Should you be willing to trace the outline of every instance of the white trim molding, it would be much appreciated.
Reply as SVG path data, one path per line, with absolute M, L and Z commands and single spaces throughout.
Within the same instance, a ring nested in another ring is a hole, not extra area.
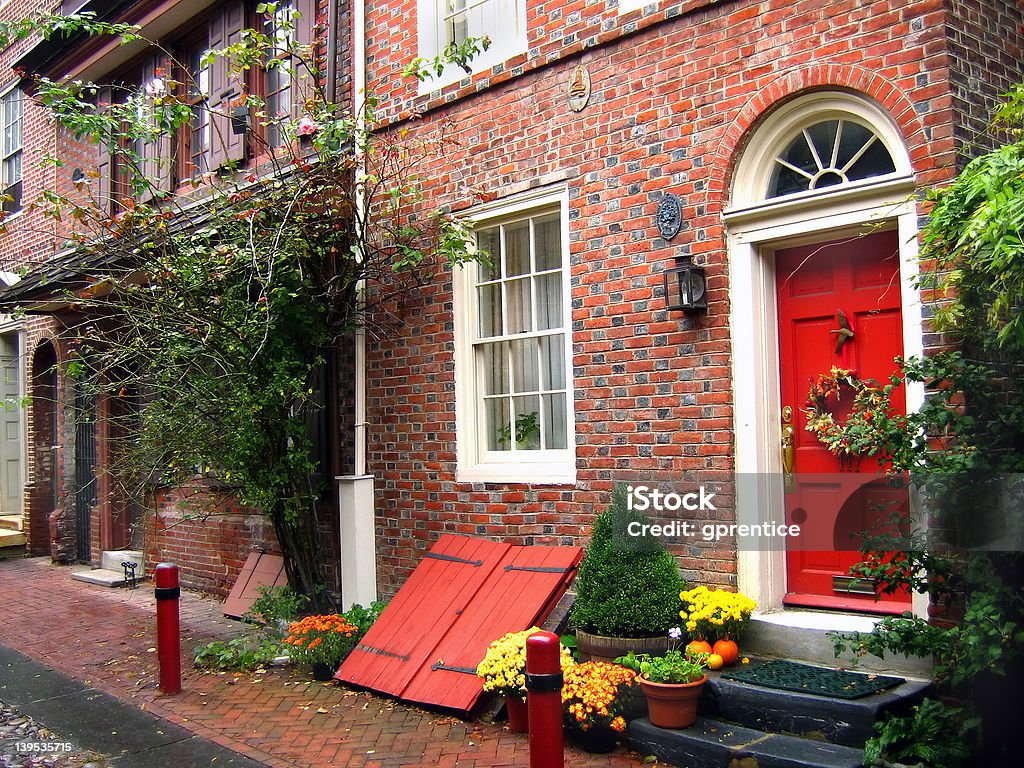
M 475 208 L 464 216 L 464 222 L 476 229 L 552 214 L 558 214 L 561 255 L 561 331 L 564 335 L 562 369 L 566 378 L 564 400 L 565 448 L 530 450 L 489 450 L 483 438 L 482 390 L 483 376 L 475 347 L 479 344 L 476 288 L 479 265 L 470 263 L 455 271 L 453 282 L 454 300 L 457 482 L 479 482 L 557 485 L 574 485 L 576 480 L 574 389 L 572 382 L 572 334 L 570 273 L 569 269 L 568 192 L 564 184 L 528 192 Z
M 741 483 L 737 493 L 737 517 L 748 521 L 782 519 L 783 496 L 781 479 L 777 317 L 774 282 L 774 253 L 778 248 L 831 239 L 876 229 L 897 230 L 899 241 L 904 355 L 921 354 L 923 330 L 921 304 L 915 282 L 918 272 L 918 215 L 913 174 L 905 148 L 891 120 L 874 104 L 851 94 L 820 92 L 789 103 L 764 120 L 737 166 L 731 207 L 722 215 L 726 226 L 731 299 L 730 324 L 733 349 L 734 420 L 737 475 L 758 475 L 760 483 Z M 851 115 L 874 130 L 891 154 L 896 170 L 890 174 L 829 188 L 768 199 L 766 193 L 772 165 L 779 149 L 805 124 L 839 115 Z M 785 552 L 768 549 L 737 552 L 738 588 L 758 601 L 762 611 L 781 611 L 786 584 Z M 924 402 L 923 386 L 909 385 L 906 406 L 913 411 Z M 915 595 L 912 607 L 916 615 L 926 615 L 927 597 Z

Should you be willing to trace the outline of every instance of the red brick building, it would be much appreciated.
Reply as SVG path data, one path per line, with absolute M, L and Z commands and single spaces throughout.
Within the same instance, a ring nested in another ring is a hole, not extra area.
M 988 117 L 1000 94 L 1023 78 L 1021 8 L 1008 0 L 761 2 L 738 0 L 543 2 L 532 0 L 369 0 L 319 4 L 340 87 L 367 88 L 381 98 L 381 133 L 403 131 L 444 148 L 434 164 L 421 168 L 425 207 L 453 210 L 469 224 L 493 264 L 444 271 L 396 311 L 404 322 L 398 333 L 361 340 L 343 379 L 352 382 L 353 428 L 356 460 L 338 486 L 341 540 L 361 553 L 375 552 L 377 592 L 392 596 L 440 532 L 456 532 L 524 543 L 583 543 L 614 482 L 728 478 L 714 507 L 690 515 L 699 524 L 800 519 L 823 543 L 853 525 L 837 509 L 819 519 L 803 508 L 813 488 L 787 488 L 787 471 L 840 473 L 802 427 L 808 379 L 838 364 L 875 377 L 888 375 L 895 354 L 917 354 L 941 343 L 927 329 L 928 308 L 915 287 L 922 190 L 951 180 L 968 156 L 986 146 Z M 782 606 L 838 608 L 852 617 L 880 607 L 839 580 L 848 552 L 822 560 L 777 540 L 759 546 L 697 537 L 672 543 L 688 580 L 740 588 L 771 613 L 757 634 L 768 646 L 798 621 Z M 28 519 L 34 551 L 46 551 L 46 498 L 72 516 L 72 427 L 64 417 L 72 392 L 45 372 L 64 352 L 48 344 L 49 320 L 16 325 L 28 386 L 57 393 L 57 409 L 29 408 L 23 428 Z M 0 244 L 5 273 L 58 252 L 60 238 L 40 236 L 36 213 L 10 218 Z M 452 67 L 421 82 L 400 75 L 415 58 L 436 56 L 451 42 L 487 36 L 491 46 L 464 72 Z M 26 102 L 23 147 L 55 147 L 69 156 L 86 150 L 63 141 Z M 199 560 L 186 577 L 211 589 L 225 587 L 238 555 Z M 24 163 L 24 196 L 69 180 L 75 163 L 45 170 Z M 186 559 L 198 532 L 171 527 L 156 540 Z M 174 7 L 205 20 L 225 7 L 219 3 L 138 3 L 124 8 Z M 102 511 L 90 508 L 89 541 L 102 533 Z M 45 462 L 52 435 L 61 435 L 54 471 Z M 369 586 L 365 558 L 346 578 Z M 26 53 L 9 48 L 2 63 L 5 70 Z M 228 549 L 214 533 L 205 546 L 213 553 Z M 904 398 L 911 409 L 924 395 L 911 387 Z
M 854 524 L 833 508 L 830 519 L 806 519 L 813 488 L 785 489 L 785 470 L 837 473 L 845 469 L 803 429 L 808 379 L 836 364 L 880 379 L 893 370 L 894 355 L 920 353 L 940 342 L 927 329 L 928 308 L 915 288 L 921 190 L 950 181 L 968 156 L 988 145 L 987 121 L 998 97 L 1023 76 L 1021 8 L 1009 1 L 641 2 L 366 0 L 366 81 L 382 95 L 385 129 L 448 142 L 442 160 L 423 171 L 428 201 L 463 215 L 495 265 L 442 272 L 405 317 L 402 334 L 368 346 L 368 467 L 377 479 L 378 573 L 382 593 L 393 593 L 439 531 L 452 531 L 527 543 L 583 543 L 592 517 L 606 505 L 612 482 L 736 474 L 735 501 L 689 516 L 727 523 L 772 519 L 802 522 L 824 542 Z M 850 613 L 910 608 L 910 598 L 879 607 L 838 579 L 852 553 L 802 553 L 777 542 L 754 547 L 727 538 L 717 542 L 681 541 L 673 546 L 690 581 L 739 587 L 773 613 L 786 606 L 837 608 Z M 490 37 L 491 47 L 472 62 L 472 74 L 453 67 L 423 82 L 396 77 L 417 55 L 428 58 L 465 37 Z M 692 264 L 707 281 L 692 284 L 706 310 L 678 311 L 678 271 L 666 298 L 665 273 Z M 762 629 L 768 644 L 776 627 L 800 622 L 779 611 Z M 850 344 L 836 343 L 843 321 L 853 325 Z M 910 388 L 905 404 L 913 408 L 924 392 Z
M 96 101 L 101 105 L 123 99 L 163 77 L 183 83 L 196 115 L 189 129 L 144 146 L 144 162 L 159 191 L 188 195 L 196 178 L 220 172 L 229 162 L 253 169 L 286 140 L 279 121 L 266 121 L 243 132 L 232 130 L 230 108 L 242 91 L 266 98 L 268 113 L 287 120 L 300 118 L 311 77 L 298 67 L 294 74 L 253 70 L 241 76 L 202 63 L 203 52 L 236 43 L 245 27 L 272 32 L 290 9 L 298 12 L 286 32 L 302 45 L 311 45 L 319 78 L 344 94 L 348 84 L 348 11 L 310 0 L 279 3 L 272 19 L 247 0 L 219 0 L 31 3 L 19 0 L 2 4 L 0 19 L 13 22 L 39 13 L 93 12 L 100 20 L 138 25 L 143 40 L 125 46 L 110 37 L 80 35 L 42 40 L 36 35 L 9 44 L 0 57 L 4 123 L 3 170 L 6 215 L 0 241 L 0 271 L 29 313 L 25 318 L 2 317 L 3 358 L 7 373 L 8 424 L 3 445 L 3 515 L 21 516 L 29 553 L 51 555 L 56 561 L 100 564 L 102 552 L 144 548 L 149 564 L 167 559 L 180 564 L 183 584 L 226 594 L 251 550 L 276 550 L 273 529 L 260 513 L 240 508 L 230 495 L 200 479 L 194 488 L 161 490 L 149 517 L 113 483 L 110 471 L 113 417 L 127 405 L 113 393 L 87 397 L 63 372 L 75 343 L 66 330 L 81 321 L 58 293 L 77 278 L 66 270 L 79 258 L 68 245 L 77 222 L 57 220 L 31 204 L 47 191 L 70 196 L 81 195 L 100 213 L 116 215 L 133 197 L 122 168 L 102 143 L 79 141 L 62 131 L 33 98 L 33 76 L 81 80 L 102 86 Z M 196 497 L 219 499 L 211 516 Z M 25 395 L 31 398 L 23 408 L 16 401 Z

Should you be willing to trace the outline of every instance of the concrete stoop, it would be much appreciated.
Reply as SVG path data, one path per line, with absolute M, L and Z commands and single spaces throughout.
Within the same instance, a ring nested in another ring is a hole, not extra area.
M 82 568 L 74 570 L 71 574 L 72 579 L 96 585 L 114 588 L 126 586 L 125 571 L 121 563 L 132 562 L 136 564 L 135 572 L 137 581 L 142 581 L 144 577 L 143 560 L 143 552 L 133 550 L 103 551 L 99 568 Z
M 903 712 L 926 696 L 932 687 L 928 682 L 909 680 L 900 686 L 858 699 L 850 700 L 773 689 L 721 678 L 717 673 L 710 673 L 700 704 L 701 716 L 692 728 L 672 730 L 655 727 L 645 718 L 631 722 L 629 729 L 630 747 L 667 764 L 687 768 L 856 768 L 861 766 L 864 742 L 874 733 L 873 726 L 887 711 Z
M 23 548 L 28 540 L 23 532 L 23 517 L 20 515 L 0 515 L 0 549 L 13 548 Z

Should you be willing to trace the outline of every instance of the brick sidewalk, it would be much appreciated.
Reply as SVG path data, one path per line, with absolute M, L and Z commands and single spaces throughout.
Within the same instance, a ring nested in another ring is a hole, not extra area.
M 222 745 L 275 768 L 342 766 L 362 767 L 423 766 L 478 768 L 486 766 L 528 766 L 529 756 L 527 738 L 494 724 L 463 721 L 329 683 L 313 683 L 297 671 L 272 668 L 262 675 L 203 674 L 186 668 L 183 694 L 163 698 L 157 690 L 153 589 L 148 582 L 135 591 L 105 589 L 71 580 L 69 568 L 52 566 L 47 558 L 0 560 L 0 643 Z M 244 632 L 245 625 L 222 618 L 219 602 L 184 592 L 180 606 L 184 653 L 190 659 L 194 646 Z M 613 755 L 591 755 L 569 749 L 566 753 L 566 766 L 637 766 L 642 761 L 620 749 Z

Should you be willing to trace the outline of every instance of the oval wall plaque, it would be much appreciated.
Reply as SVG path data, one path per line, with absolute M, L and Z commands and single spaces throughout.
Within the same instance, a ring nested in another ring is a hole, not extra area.
M 667 240 L 672 239 L 681 230 L 681 206 L 678 198 L 673 193 L 666 193 L 659 204 L 656 214 L 656 223 L 660 236 Z
M 572 71 L 569 82 L 569 105 L 571 110 L 575 112 L 579 112 L 583 110 L 589 101 L 591 93 L 591 78 L 588 70 L 584 66 L 579 65 Z

